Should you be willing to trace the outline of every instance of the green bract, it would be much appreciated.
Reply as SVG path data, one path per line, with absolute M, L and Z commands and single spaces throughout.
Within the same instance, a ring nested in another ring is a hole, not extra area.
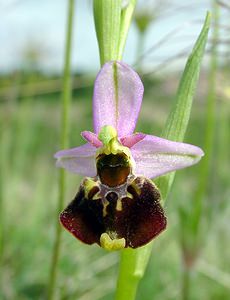
M 121 60 L 126 40 L 134 9 L 136 4 L 136 0 L 132 0 L 124 2 L 121 0 L 94 0 L 94 18 L 97 37 L 99 48 L 100 57 L 101 65 L 109 61 L 116 60 Z

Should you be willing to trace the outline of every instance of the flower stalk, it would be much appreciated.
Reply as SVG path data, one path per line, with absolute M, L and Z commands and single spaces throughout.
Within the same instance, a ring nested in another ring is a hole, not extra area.
M 71 92 L 71 54 L 72 40 L 73 30 L 74 14 L 75 0 L 69 0 L 68 3 L 67 21 L 65 49 L 64 65 L 63 84 L 62 106 L 61 115 L 61 129 L 60 144 L 62 148 L 68 147 L 69 133 L 69 115 L 72 95 Z M 61 234 L 62 230 L 57 217 L 55 237 L 52 256 L 48 289 L 48 293 L 47 298 L 49 300 L 55 299 L 55 292 L 57 277 L 57 272 L 58 262 L 60 254 L 61 240 Z M 65 194 L 65 174 L 64 170 L 60 170 L 59 177 L 59 194 L 57 208 L 57 214 L 58 216 L 63 207 Z
M 182 282 L 181 299 L 184 300 L 189 300 L 190 290 L 191 286 L 190 285 L 192 273 L 192 271 L 191 267 L 185 264 L 184 263 L 182 274 Z
M 117 282 L 116 296 L 116 300 L 121 300 L 126 299 L 135 300 L 137 291 L 140 280 L 143 278 L 148 262 L 146 258 L 150 257 L 152 249 L 153 248 L 145 246 L 134 250 L 132 249 L 128 249 L 122 250 L 121 254 L 119 270 L 119 274 Z

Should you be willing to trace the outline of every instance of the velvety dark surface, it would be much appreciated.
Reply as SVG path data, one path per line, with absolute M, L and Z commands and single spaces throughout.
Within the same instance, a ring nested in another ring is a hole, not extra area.
M 157 189 L 148 179 L 137 177 L 132 184 L 127 187 L 127 191 L 133 196 L 128 195 L 122 199 L 122 209 L 118 211 L 117 206 L 118 197 L 114 191 L 107 194 L 106 199 L 109 203 L 106 207 L 106 213 L 103 217 L 103 199 L 92 200 L 93 195 L 98 191 L 96 189 L 94 193 L 89 193 L 90 198 L 86 199 L 83 185 L 82 184 L 75 198 L 65 210 L 61 214 L 60 219 L 63 226 L 73 234 L 77 238 L 83 242 L 88 244 L 97 243 L 100 245 L 100 235 L 105 232 L 115 234 L 116 238 L 125 238 L 126 242 L 126 247 L 136 248 L 145 244 L 150 241 L 166 228 L 167 221 L 160 203 L 160 194 Z M 140 193 L 134 187 L 138 185 Z

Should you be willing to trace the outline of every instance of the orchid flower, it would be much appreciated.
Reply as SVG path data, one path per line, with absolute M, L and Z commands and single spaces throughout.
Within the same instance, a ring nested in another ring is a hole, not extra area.
M 55 154 L 58 167 L 62 167 L 72 172 L 85 176 L 74 199 L 60 215 L 60 220 L 64 227 L 80 240 L 87 244 L 96 243 L 102 247 L 109 250 L 121 249 L 126 247 L 137 248 L 149 242 L 166 228 L 167 220 L 160 202 L 160 193 L 155 185 L 149 180 L 173 171 L 190 166 L 198 162 L 203 155 L 203 151 L 198 147 L 188 144 L 173 141 L 142 133 L 134 133 L 135 128 L 141 106 L 144 89 L 138 74 L 123 62 L 113 61 L 105 64 L 97 76 L 94 87 L 93 106 L 94 133 L 89 131 L 82 132 L 82 137 L 88 142 L 80 147 L 60 151 Z

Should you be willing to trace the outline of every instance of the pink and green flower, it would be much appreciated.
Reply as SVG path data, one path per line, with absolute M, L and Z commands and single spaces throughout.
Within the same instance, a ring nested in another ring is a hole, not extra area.
M 115 61 L 106 63 L 102 68 L 96 79 L 94 88 L 93 105 L 94 132 L 86 131 L 82 132 L 83 138 L 88 142 L 80 147 L 60 151 L 55 154 L 58 167 L 62 167 L 72 172 L 85 176 L 80 186 L 79 192 L 70 204 L 61 214 L 60 218 L 62 225 L 77 238 L 87 244 L 96 243 L 109 250 L 120 249 L 126 247 L 136 248 L 149 242 L 162 231 L 166 228 L 167 221 L 163 209 L 160 204 L 160 194 L 157 188 L 150 180 L 170 172 L 190 166 L 198 162 L 203 155 L 203 151 L 198 147 L 188 144 L 171 141 L 148 134 L 134 132 L 141 106 L 144 89 L 138 74 L 127 65 L 122 62 Z

